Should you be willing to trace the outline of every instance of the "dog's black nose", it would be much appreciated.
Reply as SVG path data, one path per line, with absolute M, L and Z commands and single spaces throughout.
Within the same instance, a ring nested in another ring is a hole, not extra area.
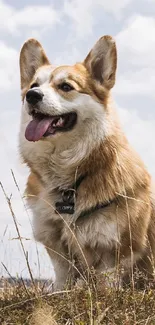
M 26 94 L 26 99 L 28 103 L 32 105 L 36 105 L 40 100 L 41 102 L 44 95 L 43 92 L 39 89 L 30 89 Z

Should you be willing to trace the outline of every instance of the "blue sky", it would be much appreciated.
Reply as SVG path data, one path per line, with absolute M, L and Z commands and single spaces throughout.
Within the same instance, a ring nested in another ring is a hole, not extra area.
M 17 189 L 11 175 L 11 168 L 14 173 L 22 195 L 28 172 L 27 168 L 21 165 L 18 153 L 18 135 L 21 106 L 19 76 L 19 51 L 25 40 L 31 37 L 37 38 L 42 44 L 52 63 L 59 64 L 72 64 L 83 59 L 100 36 L 107 34 L 112 35 L 116 40 L 118 52 L 118 66 L 116 84 L 113 90 L 113 97 L 121 119 L 123 128 L 129 140 L 142 157 L 151 174 L 155 178 L 155 155 L 153 138 L 155 138 L 155 111 L 154 106 L 155 96 L 155 0 L 64 0 L 43 1 L 39 0 L 23 1 L 10 0 L 6 1 L 0 0 L 0 89 L 1 107 L 0 130 L 0 144 L 2 152 L 0 162 L 0 179 L 8 195 L 13 195 L 11 200 L 25 248 L 28 253 L 30 263 L 34 276 L 39 276 L 38 260 L 36 246 L 39 251 L 40 273 L 42 277 L 49 277 L 52 273 L 52 267 L 44 249 L 41 245 L 35 243 L 32 237 L 31 215 L 26 212 Z M 1 239 L 0 252 L 1 260 L 6 266 L 12 275 L 18 274 L 24 276 L 28 275 L 26 264 L 18 241 L 14 223 L 3 194 L 0 189 L 0 233 Z M 3 267 L 0 263 L 0 275 L 6 274 Z

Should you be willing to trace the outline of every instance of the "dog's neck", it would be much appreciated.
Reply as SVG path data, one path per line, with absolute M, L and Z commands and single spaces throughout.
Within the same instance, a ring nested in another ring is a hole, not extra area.
M 39 177 L 48 191 L 50 191 L 56 188 L 60 187 L 61 189 L 65 189 L 69 187 L 82 175 L 88 174 L 88 178 L 92 178 L 92 180 L 102 174 L 102 178 L 106 178 L 110 168 L 117 164 L 116 159 L 117 161 L 116 153 L 118 153 L 118 138 L 116 142 L 116 135 L 103 140 L 99 143 L 95 147 L 90 144 L 83 141 L 83 139 L 77 143 L 65 149 L 58 147 L 58 149 L 53 147 L 53 152 L 51 155 L 51 146 L 48 153 L 48 147 L 46 147 L 47 155 L 43 159 L 36 161 L 33 167 L 30 162 L 30 167 Z M 43 142 L 40 146 L 44 146 Z M 109 161 L 110 163 L 111 166 L 109 166 Z M 37 149 L 38 155 L 39 153 Z
M 32 172 L 36 173 L 38 177 L 48 192 L 52 191 L 59 186 L 60 188 L 65 189 L 71 186 L 77 178 L 86 173 L 88 174 L 87 180 L 89 184 L 91 178 L 91 184 L 92 192 L 95 192 L 95 186 L 103 188 L 103 184 L 107 191 L 107 197 L 104 199 L 109 199 L 113 198 L 115 192 L 121 190 L 118 185 L 122 177 L 123 177 L 121 187 L 127 186 L 134 187 L 135 178 L 138 178 L 137 183 L 141 184 L 142 182 L 141 176 L 143 173 L 144 167 L 139 157 L 133 152 L 128 143 L 118 124 L 114 125 L 111 121 L 111 131 L 108 136 L 105 135 L 97 137 L 94 130 L 94 137 L 90 136 L 88 130 L 87 131 L 86 137 L 76 135 L 70 138 L 65 134 L 64 141 L 52 143 L 45 140 L 31 145 L 25 141 L 23 133 L 21 137 L 22 141 L 21 146 L 23 153 L 21 153 Z M 128 169 L 124 169 L 126 165 L 128 165 Z M 26 158 L 24 156 L 26 151 Z

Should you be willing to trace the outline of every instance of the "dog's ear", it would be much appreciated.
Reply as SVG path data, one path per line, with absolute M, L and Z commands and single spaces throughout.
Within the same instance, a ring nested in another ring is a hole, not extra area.
M 20 73 L 21 85 L 21 89 L 22 89 L 26 88 L 29 84 L 35 73 L 37 69 L 43 65 L 47 65 L 50 64 L 50 63 L 41 45 L 37 40 L 33 39 L 29 39 L 29 40 L 25 42 L 21 50 L 20 55 Z
M 115 82 L 115 78 L 117 65 L 117 56 L 116 45 L 114 39 L 110 36 L 107 35 L 100 38 L 87 56 L 85 60 L 84 59 L 84 64 L 87 69 L 91 75 L 92 78 L 97 81 L 108 89 L 110 89 L 114 86 Z

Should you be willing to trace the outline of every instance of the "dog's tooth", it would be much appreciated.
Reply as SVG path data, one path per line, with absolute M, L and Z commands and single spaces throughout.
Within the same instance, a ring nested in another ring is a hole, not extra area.
M 62 123 L 63 122 L 63 118 L 61 117 L 60 116 L 59 122 Z
M 60 117 L 56 124 L 56 126 L 61 126 L 63 123 L 63 119 L 64 118 Z

